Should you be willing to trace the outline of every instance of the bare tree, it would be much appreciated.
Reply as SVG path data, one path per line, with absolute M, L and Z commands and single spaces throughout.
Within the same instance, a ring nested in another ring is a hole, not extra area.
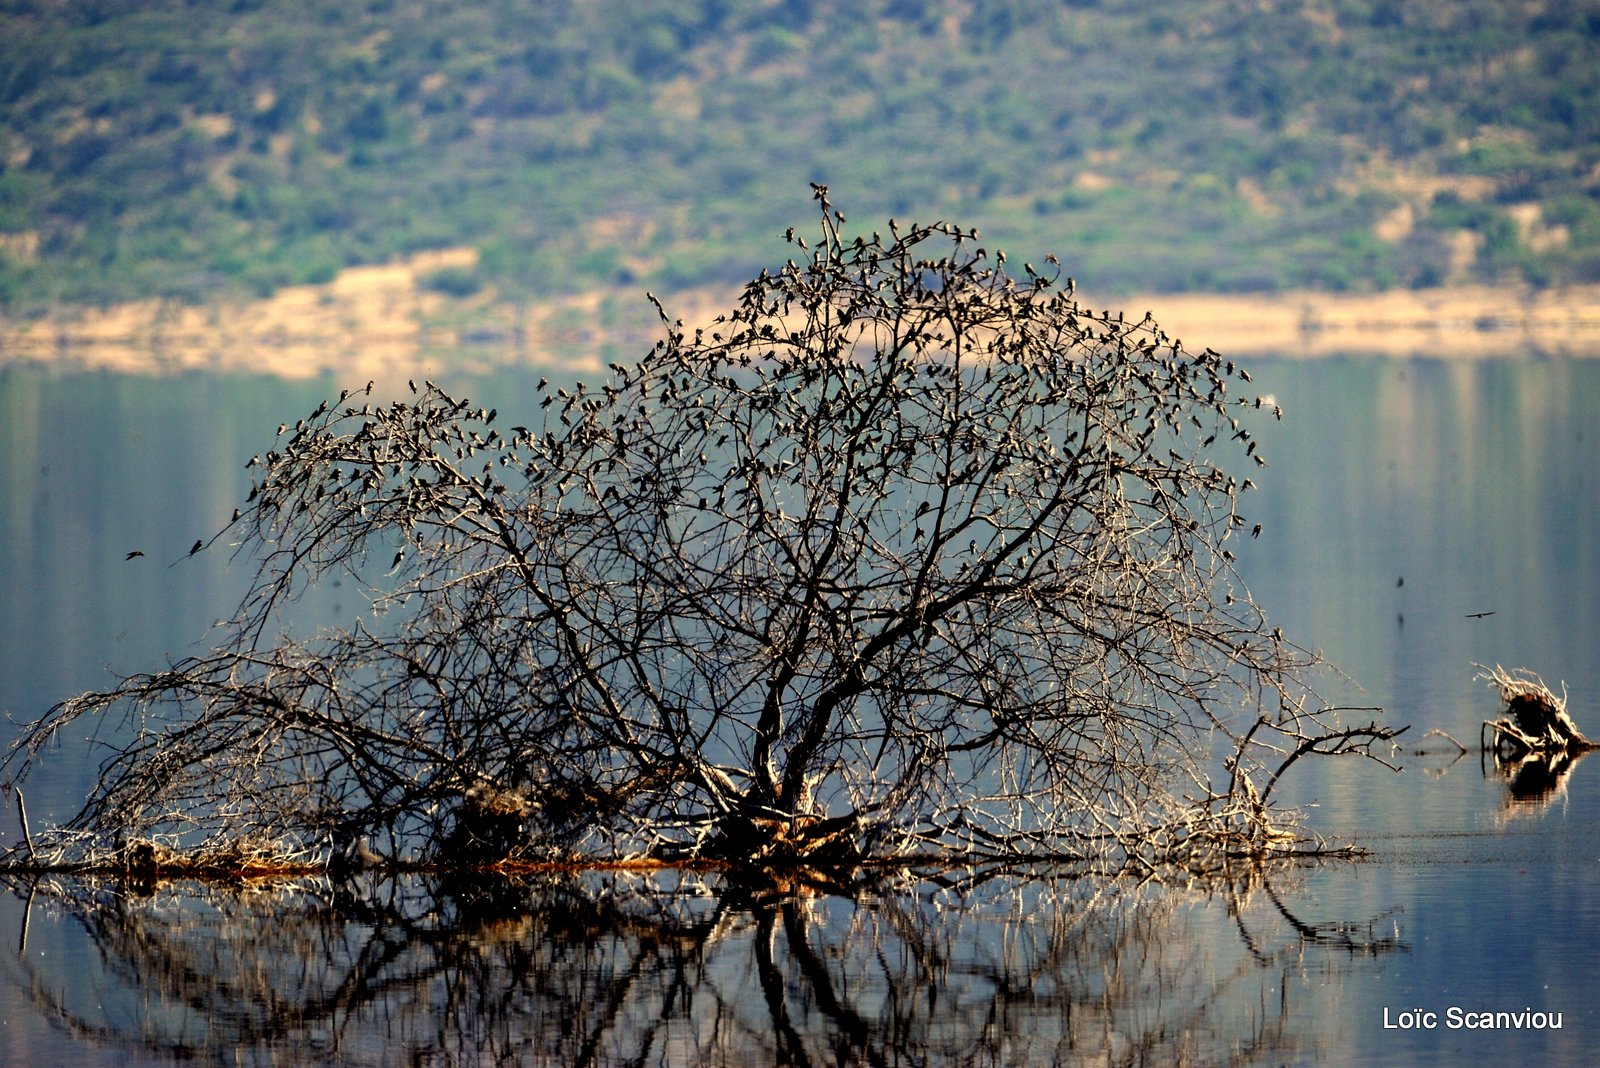
M 1245 419 L 1271 403 L 1232 395 L 1250 376 L 1210 350 L 1192 354 L 1152 320 L 1086 308 L 1052 260 L 1015 274 L 970 231 L 941 223 L 852 238 L 820 187 L 821 226 L 813 244 L 790 231 L 797 258 L 749 283 L 731 314 L 692 332 L 662 312 L 666 335 L 643 360 L 596 387 L 546 388 L 530 429 L 427 386 L 390 405 L 346 394 L 282 431 L 233 530 L 262 558 L 258 579 L 214 654 L 62 703 L 20 740 L 14 770 L 71 719 L 120 707 L 141 724 L 137 740 L 111 760 L 73 829 L 99 836 L 166 833 L 216 844 L 241 833 L 312 854 L 330 837 L 373 836 L 392 857 L 474 861 L 568 853 L 816 863 L 925 854 L 1183 859 L 1291 848 L 1295 836 L 1274 824 L 1255 781 L 1306 752 L 1363 752 L 1389 728 L 1341 726 L 1300 684 L 1308 661 L 1271 628 L 1235 576 L 1229 544 L 1246 525 L 1237 504 L 1252 484 L 1214 459 L 1264 466 Z M 369 582 L 380 617 L 333 635 L 298 641 L 272 633 L 275 610 L 335 571 Z

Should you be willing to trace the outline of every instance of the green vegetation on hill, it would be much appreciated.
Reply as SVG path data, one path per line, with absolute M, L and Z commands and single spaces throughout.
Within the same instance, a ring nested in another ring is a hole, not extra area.
M 885 218 L 958 218 L 1018 255 L 1056 251 L 1095 291 L 1361 289 L 1467 281 L 1600 282 L 1600 3 L 1231 0 L 914 3 L 898 0 L 603 0 L 574 4 L 514 0 L 232 0 L 0 0 L 0 309 L 15 313 L 152 296 L 190 301 L 256 295 L 433 247 L 475 246 L 480 263 L 428 280 L 443 293 L 534 295 L 619 283 L 660 289 L 749 278 L 782 249 L 775 230 L 807 197 L 806 181 L 829 183 L 870 228 Z

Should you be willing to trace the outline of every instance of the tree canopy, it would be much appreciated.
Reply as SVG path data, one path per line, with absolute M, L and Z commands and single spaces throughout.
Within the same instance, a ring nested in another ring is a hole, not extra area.
M 662 314 L 664 338 L 597 386 L 549 387 L 528 415 L 483 411 L 427 382 L 387 405 L 349 390 L 282 431 L 230 531 L 261 562 L 257 580 L 214 652 L 60 704 L 20 739 L 9 770 L 25 771 L 64 724 L 119 709 L 140 725 L 69 828 L 92 844 L 138 836 L 219 851 L 247 838 L 283 855 L 331 856 L 361 838 L 391 862 L 482 863 L 591 856 L 819 864 L 920 856 L 1193 859 L 1291 848 L 1296 837 L 1266 803 L 1280 771 L 1304 753 L 1360 750 L 1393 730 L 1345 726 L 1304 687 L 1309 661 L 1272 628 L 1237 579 L 1230 546 L 1248 523 L 1238 506 L 1253 483 L 1222 465 L 1265 466 L 1247 422 L 1278 413 L 1246 394 L 1249 372 L 1208 349 L 1192 353 L 1152 319 L 1084 307 L 1053 259 L 1016 270 L 972 230 L 941 222 L 852 236 L 819 186 L 820 228 L 809 238 L 790 230 L 794 259 L 753 279 L 731 312 L 695 329 Z M 302 639 L 273 631 L 276 608 L 335 573 L 367 583 L 377 614 L 343 630 Z

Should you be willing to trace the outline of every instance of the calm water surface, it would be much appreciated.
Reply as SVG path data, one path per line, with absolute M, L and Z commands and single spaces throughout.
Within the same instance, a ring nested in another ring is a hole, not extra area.
M 262 894 L 72 885 L 0 894 L 0 1061 L 468 1063 L 1300 1064 L 1591 1063 L 1600 1049 L 1600 760 L 1581 761 L 1534 798 L 1516 801 L 1506 782 L 1443 745 L 1395 756 L 1401 773 L 1357 761 L 1298 768 L 1286 785 L 1314 828 L 1366 845 L 1374 859 L 1192 886 L 961 874 L 886 884 L 848 897 L 818 886 L 740 887 L 680 876 L 597 876 L 485 888 L 403 880 Z M 1250 588 L 1286 632 L 1344 669 L 1324 687 L 1329 703 L 1383 706 L 1387 721 L 1413 724 L 1408 743 L 1435 727 L 1470 745 L 1497 702 L 1472 665 L 1524 666 L 1567 688 L 1579 726 L 1600 735 L 1600 438 L 1600 363 L 1514 359 L 1480 363 L 1348 360 L 1254 362 L 1255 384 L 1285 407 L 1285 422 L 1262 428 L 1268 467 L 1246 508 L 1265 530 L 1240 550 Z M 25 720 L 62 696 L 191 651 L 210 620 L 231 610 L 249 573 L 219 546 L 188 560 L 187 546 L 220 527 L 248 490 L 244 460 L 341 384 L 195 376 L 160 380 L 0 370 L 0 711 Z M 33 822 L 65 819 L 93 773 L 90 748 L 26 787 Z M 1450 1010 L 1561 1013 L 1562 1029 L 1463 1030 L 1447 1026 Z M 530 401 L 532 374 L 451 384 L 505 414 Z M 1384 1028 L 1415 1009 L 1437 1014 L 1436 1028 Z M 315 595 L 312 614 L 341 618 L 340 589 Z M 10 805 L 0 817 L 1 844 L 18 834 Z

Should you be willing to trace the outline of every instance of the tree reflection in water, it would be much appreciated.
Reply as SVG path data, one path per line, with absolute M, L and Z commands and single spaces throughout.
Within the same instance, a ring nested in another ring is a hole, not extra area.
M 639 1065 L 772 1063 L 798 1065 L 1206 1063 L 1268 1061 L 1317 1043 L 1291 1011 L 1291 990 L 1300 972 L 1407 948 L 1384 917 L 1326 924 L 1301 918 L 1285 904 L 1293 895 L 1259 873 L 1193 887 L 970 870 L 849 891 L 799 883 L 733 884 L 722 874 L 668 871 L 493 880 L 366 876 L 338 887 L 317 880 L 268 892 L 178 884 L 142 888 L 80 881 L 11 886 L 30 901 L 23 918 L 62 940 L 87 940 L 63 975 L 24 951 L 8 965 L 23 996 L 82 1043 L 149 1057 L 261 1063 L 337 1060 L 345 1063 Z
M 1562 749 L 1549 752 L 1529 753 L 1512 757 L 1504 757 L 1497 753 L 1483 753 L 1484 775 L 1501 782 L 1506 786 L 1499 814 L 1501 822 L 1542 815 L 1556 800 L 1565 800 L 1568 781 L 1576 766 L 1592 750 L 1582 749 Z

